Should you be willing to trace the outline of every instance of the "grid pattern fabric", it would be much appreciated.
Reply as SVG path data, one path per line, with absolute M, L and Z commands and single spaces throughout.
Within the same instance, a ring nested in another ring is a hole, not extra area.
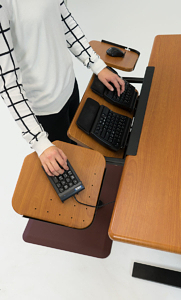
M 30 106 L 30 102 L 27 98 L 23 85 L 22 75 L 16 59 L 15 53 L 11 36 L 11 32 L 10 19 L 8 9 L 4 3 L 3 5 L 3 0 L 0 0 L 0 94 L 17 124 L 18 124 L 26 141 L 38 152 L 36 148 L 37 143 L 45 148 L 42 152 L 49 146 L 51 145 L 47 134 L 39 123 L 35 115 Z M 63 26 L 64 36 L 69 50 L 89 68 L 91 68 L 93 72 L 100 71 L 105 65 L 103 62 L 90 46 L 81 29 L 70 13 L 65 4 L 64 1 L 57 0 L 60 10 L 60 20 Z
M 34 140 L 38 141 L 38 137 L 43 130 L 37 120 L 29 105 L 28 100 L 23 89 L 21 78 L 20 70 L 17 64 L 11 36 L 9 22 L 5 13 L 3 9 L 2 5 L 0 5 L 0 46 L 1 44 L 0 53 L 0 83 L 1 91 L 0 91 L 2 99 L 4 100 L 9 110 L 13 117 L 20 127 L 22 131 L 22 133 L 30 143 Z
M 87 68 L 90 68 L 92 63 L 93 64 L 100 59 L 99 58 L 99 57 L 94 51 L 91 47 L 86 38 L 83 32 L 78 24 L 75 20 L 70 12 L 65 5 L 64 1 L 63 0 L 60 4 L 61 19 L 62 19 L 67 45 L 69 49 L 74 55 L 76 57 L 82 61 L 83 61 Z

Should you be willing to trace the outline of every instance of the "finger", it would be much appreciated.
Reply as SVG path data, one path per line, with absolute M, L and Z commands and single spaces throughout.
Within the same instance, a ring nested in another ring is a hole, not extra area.
M 56 158 L 58 162 L 62 167 L 63 169 L 68 170 L 69 169 L 67 165 L 67 158 L 63 151 L 60 149 L 58 149 L 58 152 L 59 154 Z
M 120 85 L 121 89 L 121 93 L 123 93 L 125 90 L 125 81 L 121 78 L 119 77 L 118 81 Z
M 116 80 L 112 81 L 113 82 L 115 89 L 116 87 L 118 98 L 121 94 L 121 90 L 120 83 Z
M 124 80 L 120 77 L 118 76 L 113 80 L 115 81 L 112 81 L 114 85 L 117 90 L 118 95 L 119 97 L 121 93 L 122 94 L 125 90 L 125 84 Z
M 110 91 L 114 91 L 114 87 L 109 83 L 110 82 L 106 80 L 102 80 L 102 82 Z
M 62 150 L 58 148 L 58 150 L 59 154 L 66 163 L 67 161 L 67 157 Z
M 46 173 L 50 176 L 54 176 L 53 172 L 52 174 L 51 172 L 46 164 L 43 164 L 43 167 Z
M 105 80 L 102 80 L 103 84 L 110 90 L 113 91 L 114 89 L 115 88 L 116 88 L 118 96 L 119 96 L 123 93 L 125 89 L 125 85 L 124 80 L 123 80 L 118 76 L 114 77 L 116 78 L 110 78 L 110 80 L 109 81 Z M 109 82 L 113 83 L 113 87 L 110 83 Z
M 57 176 L 64 173 L 64 170 L 68 170 L 67 162 L 67 158 L 61 149 L 57 148 L 56 149 L 56 154 L 55 152 L 54 156 L 50 157 L 49 158 L 46 162 L 49 169 L 51 173 L 55 176 Z
M 49 170 L 52 175 L 53 173 L 53 176 L 59 176 L 59 175 L 64 173 L 64 169 L 61 168 L 59 164 L 58 164 L 56 160 L 52 161 L 49 161 L 47 165 Z

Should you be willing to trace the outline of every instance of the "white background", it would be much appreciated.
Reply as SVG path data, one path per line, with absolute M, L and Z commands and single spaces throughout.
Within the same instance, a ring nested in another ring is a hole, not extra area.
M 11 200 L 23 161 L 25 156 L 32 152 L 21 136 L 19 129 L 11 118 L 7 109 L 2 101 L 0 101 L 0 134 L 1 138 L 0 159 L 0 299 L 5 300 L 73 300 L 96 300 L 101 299 L 110 300 L 177 300 L 181 300 L 181 289 L 136 279 L 131 277 L 133 262 L 135 261 L 181 271 L 181 256 L 179 255 L 117 242 L 114 242 L 110 256 L 105 259 L 99 259 L 26 243 L 21 238 L 28 221 L 14 212 L 11 205 Z M 141 0 L 114 0 L 110 1 L 104 0 L 68 0 L 68 6 L 89 40 L 99 40 L 103 39 L 134 48 L 141 52 L 139 60 L 134 71 L 130 73 L 120 72 L 122 76 L 133 76 L 142 77 L 148 64 L 154 37 L 159 34 L 180 34 L 180 12 L 181 6 L 179 0 L 166 1 L 160 0 L 145 1 Z M 87 70 L 80 62 L 74 59 L 75 70 L 82 96 L 91 75 L 91 71 Z

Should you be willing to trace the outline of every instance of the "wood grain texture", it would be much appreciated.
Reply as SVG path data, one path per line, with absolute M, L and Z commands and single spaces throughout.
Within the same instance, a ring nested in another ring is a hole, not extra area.
M 25 216 L 74 228 L 82 229 L 87 227 L 92 223 L 95 212 L 95 208 L 88 207 L 77 203 L 73 197 L 69 198 L 63 203 L 62 203 L 43 170 L 39 158 L 35 152 L 25 158 L 12 200 L 12 204 L 15 211 L 20 214 Z M 103 156 L 96 151 L 58 141 L 54 143 L 64 151 L 78 176 L 85 186 L 85 190 L 81 191 L 77 196 L 78 201 L 95 206 L 97 202 L 101 184 L 105 168 L 105 160 Z
M 181 35 L 156 36 L 154 43 L 149 63 L 149 66 L 154 66 L 155 70 L 149 97 L 137 154 L 138 155 L 127 157 L 125 164 L 109 229 L 109 235 L 112 239 L 172 252 L 181 253 L 181 71 Z
M 118 48 L 124 52 L 126 52 L 124 56 L 125 57 L 112 57 L 108 55 L 107 55 L 106 51 L 111 47 L 115 47 L 113 45 L 106 43 L 98 41 L 91 41 L 90 44 L 91 46 L 94 50 L 108 66 L 125 71 L 129 72 L 133 70 L 139 57 L 140 56 L 136 53 L 132 51 L 126 50 L 123 48 L 115 46 Z

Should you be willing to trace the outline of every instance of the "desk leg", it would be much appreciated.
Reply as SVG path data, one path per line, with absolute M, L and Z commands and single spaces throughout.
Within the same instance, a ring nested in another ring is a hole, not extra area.
M 168 285 L 181 288 L 181 272 L 175 271 L 157 267 L 147 265 L 138 263 L 134 263 L 132 276 L 141 279 L 143 279 L 156 282 L 159 283 Z

